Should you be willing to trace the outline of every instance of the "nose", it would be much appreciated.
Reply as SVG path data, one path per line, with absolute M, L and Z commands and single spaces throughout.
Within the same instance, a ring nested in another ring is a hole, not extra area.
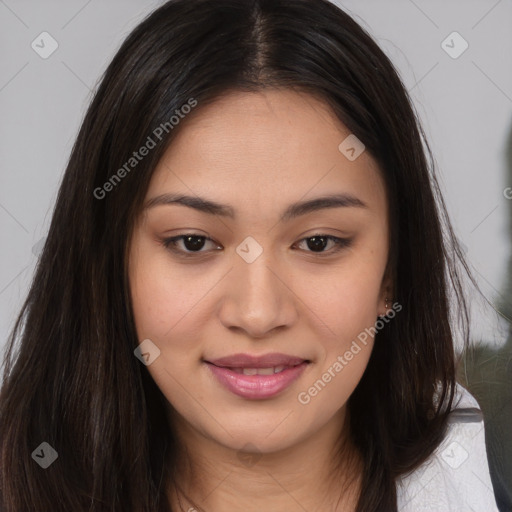
M 254 338 L 265 338 L 272 332 L 292 326 L 298 317 L 298 306 L 299 300 L 293 291 L 293 284 L 287 279 L 282 265 L 278 265 L 275 260 L 267 257 L 265 250 L 254 262 L 248 263 L 241 258 L 235 262 L 234 267 L 226 279 L 218 313 L 220 320 L 224 326 L 232 330 L 237 330 L 245 332 L 247 336 Z

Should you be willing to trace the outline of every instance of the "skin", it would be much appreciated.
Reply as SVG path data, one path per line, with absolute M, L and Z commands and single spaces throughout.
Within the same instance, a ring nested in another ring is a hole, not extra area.
M 364 373 L 374 343 L 372 338 L 324 388 L 307 404 L 299 403 L 298 394 L 308 390 L 350 347 L 353 340 L 385 313 L 385 298 L 389 296 L 390 282 L 385 272 L 389 249 L 387 195 L 380 171 L 367 150 L 350 162 L 337 147 L 351 133 L 321 101 L 309 94 L 277 89 L 256 93 L 233 92 L 190 114 L 156 168 L 146 194 L 146 201 L 165 193 L 183 193 L 230 205 L 236 212 L 235 220 L 205 213 L 180 204 L 160 205 L 145 209 L 135 227 L 129 253 L 129 276 L 133 308 L 139 341 L 150 338 L 161 353 L 147 368 L 169 403 L 168 416 L 194 472 L 194 477 L 184 466 L 177 476 L 179 484 L 207 512 L 355 510 L 361 475 L 361 457 L 348 441 L 346 455 L 354 456 L 354 465 L 334 469 L 334 449 L 338 438 L 349 439 L 344 425 L 347 401 Z M 239 353 L 259 354 L 278 352 L 302 357 L 312 361 L 300 377 L 276 397 L 253 401 L 230 393 L 216 380 L 203 360 Z M 335 193 L 348 193 L 362 200 L 368 207 L 340 207 L 323 209 L 280 223 L 281 212 L 292 203 Z M 192 233 L 211 238 L 198 246 L 199 254 L 182 239 L 176 243 L 182 258 L 161 243 L 165 238 Z M 320 234 L 353 239 L 352 245 L 335 252 L 332 240 L 318 253 L 307 238 Z M 249 264 L 235 250 L 248 235 L 256 240 L 264 252 Z M 175 510 L 180 510 L 172 487 L 168 495 Z M 183 510 L 189 510 L 191 503 L 181 497 Z M 343 492 L 339 482 L 348 482 Z

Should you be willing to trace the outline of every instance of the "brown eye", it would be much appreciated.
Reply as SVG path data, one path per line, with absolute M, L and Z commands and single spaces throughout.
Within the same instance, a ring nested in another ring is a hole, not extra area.
M 164 247 L 175 253 L 190 254 L 208 252 L 200 250 L 205 246 L 206 241 L 214 242 L 213 240 L 203 235 L 189 233 L 180 235 L 162 240 Z M 178 243 L 182 240 L 182 248 L 179 248 Z
M 328 235 L 317 234 L 311 237 L 304 238 L 299 242 L 303 243 L 305 240 L 309 250 L 306 252 L 311 252 L 321 254 L 330 254 L 335 253 L 351 245 L 352 239 L 341 238 Z M 332 250 L 328 251 L 324 250 L 329 242 L 333 242 L 334 246 Z

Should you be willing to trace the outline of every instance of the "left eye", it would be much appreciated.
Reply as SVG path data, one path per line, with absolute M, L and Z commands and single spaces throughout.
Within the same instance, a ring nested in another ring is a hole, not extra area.
M 203 235 L 191 234 L 184 234 L 162 240 L 162 245 L 166 248 L 175 253 L 183 255 L 208 252 L 200 250 L 204 247 L 205 241 L 215 242 L 212 239 Z M 336 237 L 329 235 L 317 234 L 310 237 L 303 238 L 299 243 L 307 243 L 308 248 L 312 250 L 306 252 L 318 253 L 320 255 L 325 254 L 324 250 L 329 241 L 335 245 L 329 253 L 337 252 L 351 245 L 352 240 L 343 238 Z M 183 242 L 185 250 L 178 247 L 178 242 Z
M 351 239 L 335 237 L 330 235 L 317 234 L 303 239 L 299 242 L 309 241 L 307 243 L 308 248 L 315 250 L 310 251 L 306 251 L 309 252 L 318 253 L 317 249 L 325 249 L 325 247 L 329 241 L 333 242 L 334 246 L 332 251 L 329 251 L 329 253 L 335 253 L 341 250 L 350 246 L 352 242 Z M 328 251 L 322 251 L 319 253 L 321 254 Z

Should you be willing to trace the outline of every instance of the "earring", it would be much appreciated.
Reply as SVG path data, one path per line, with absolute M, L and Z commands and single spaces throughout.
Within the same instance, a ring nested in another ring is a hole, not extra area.
M 388 301 L 391 301 L 391 299 L 385 298 L 385 310 L 386 310 L 384 314 L 379 316 L 382 318 L 383 318 L 387 316 L 388 308 L 389 310 Z

